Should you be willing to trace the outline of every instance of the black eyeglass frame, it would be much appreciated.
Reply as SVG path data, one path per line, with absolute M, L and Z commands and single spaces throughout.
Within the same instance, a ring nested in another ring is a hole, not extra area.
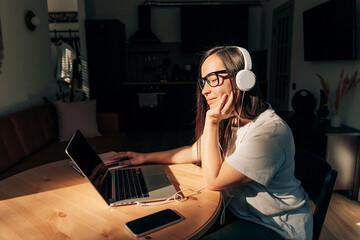
M 210 87 L 215 87 L 219 85 L 220 84 L 219 75 L 217 74 L 223 74 L 228 72 L 225 70 L 220 70 L 218 71 L 208 73 L 205 77 L 203 77 L 198 79 L 198 83 L 201 91 L 202 89 L 203 91 L 205 84 L 206 81 Z M 217 81 L 218 82 L 214 85 L 211 85 L 211 84 L 210 80 L 206 79 L 209 78 L 207 77 L 213 74 L 215 74 Z

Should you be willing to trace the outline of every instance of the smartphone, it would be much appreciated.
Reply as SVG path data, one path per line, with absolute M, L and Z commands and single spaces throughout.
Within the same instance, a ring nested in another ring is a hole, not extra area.
M 131 231 L 134 236 L 138 238 L 149 234 L 159 230 L 175 224 L 181 222 L 181 216 L 174 211 L 170 209 L 166 209 L 140 218 L 125 223 L 126 227 Z

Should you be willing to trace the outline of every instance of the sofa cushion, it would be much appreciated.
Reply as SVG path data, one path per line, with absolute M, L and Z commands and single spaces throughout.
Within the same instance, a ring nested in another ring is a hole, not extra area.
M 67 159 L 67 157 L 64 151 L 64 150 L 66 146 L 66 142 L 57 142 L 51 144 L 28 156 L 27 156 L 5 171 L 0 174 L 0 180 L 4 179 L 10 176 L 14 175 L 32 168 L 60 160 Z
M 51 142 L 56 141 L 57 135 L 57 122 L 55 113 L 54 108 L 50 103 L 40 105 L 21 111 L 8 115 L 8 117 L 12 123 L 20 140 L 23 149 L 26 155 L 29 155 L 33 153 Z
M 79 128 L 86 138 L 91 138 L 97 136 L 101 136 L 98 129 L 96 114 L 96 100 L 89 101 L 83 101 L 70 103 L 66 103 L 61 101 L 54 102 L 55 108 L 56 106 L 59 128 L 59 141 L 68 141 L 76 130 Z
M 15 163 L 26 156 L 26 154 L 21 143 L 20 139 L 19 139 L 15 129 L 12 124 L 9 118 L 5 116 L 0 118 L 0 172 L 15 164 Z

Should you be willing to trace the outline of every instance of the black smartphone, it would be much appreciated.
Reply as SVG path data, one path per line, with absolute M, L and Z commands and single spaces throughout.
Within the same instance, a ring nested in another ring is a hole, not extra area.
M 128 229 L 132 232 L 135 237 L 141 237 L 149 234 L 164 228 L 180 222 L 181 220 L 181 216 L 174 211 L 170 209 L 167 209 L 160 211 L 131 221 L 130 221 L 125 224 Z

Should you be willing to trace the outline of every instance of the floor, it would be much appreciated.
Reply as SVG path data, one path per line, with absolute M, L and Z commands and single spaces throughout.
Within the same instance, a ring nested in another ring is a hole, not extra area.
M 320 240 L 360 240 L 360 202 L 352 200 L 341 192 L 335 191 L 332 196 L 327 213 L 322 231 L 320 236 Z

